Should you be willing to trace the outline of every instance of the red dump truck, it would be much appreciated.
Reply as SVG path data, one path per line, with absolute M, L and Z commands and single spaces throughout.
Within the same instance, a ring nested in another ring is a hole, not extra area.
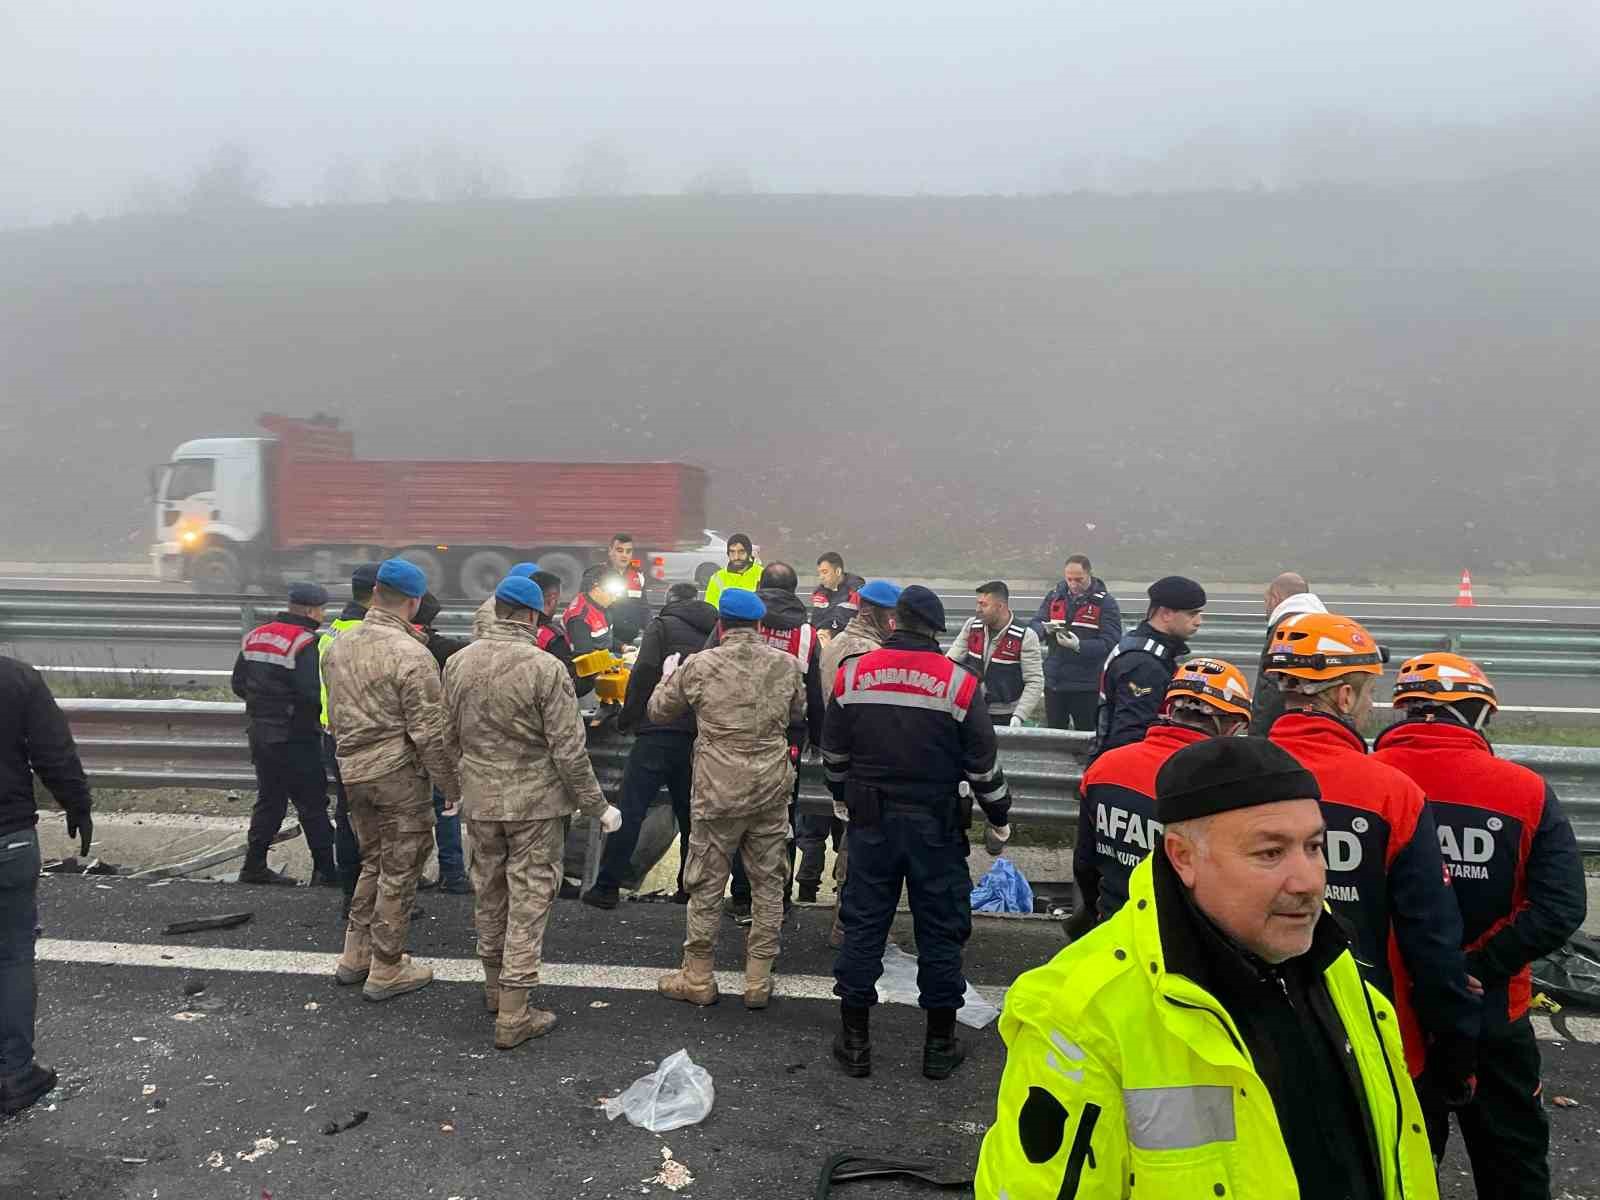
M 158 579 L 191 579 L 199 591 L 240 593 L 253 583 L 273 592 L 294 578 L 341 583 L 355 564 L 399 555 L 419 565 L 436 595 L 479 600 L 520 560 L 534 559 L 563 577 L 567 595 L 617 530 L 631 532 L 638 547 L 660 552 L 691 550 L 704 541 L 706 479 L 702 469 L 680 463 L 357 459 L 352 435 L 333 418 L 261 417 L 267 436 L 208 438 L 184 442 L 151 474 L 156 535 L 151 557 Z

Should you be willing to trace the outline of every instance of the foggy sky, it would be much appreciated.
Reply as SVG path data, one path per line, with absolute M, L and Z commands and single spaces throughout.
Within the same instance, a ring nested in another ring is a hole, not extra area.
M 1063 161 L 1161 154 L 1220 129 L 1251 137 L 1331 116 L 1426 126 L 1506 122 L 1593 102 L 1600 93 L 1600 8 L 1590 0 L 935 0 L 816 0 L 803 4 L 698 0 L 556 3 L 545 0 L 375 0 L 191 3 L 174 0 L 8 0 L 0 23 L 0 227 L 116 213 L 141 178 L 181 182 L 219 142 L 247 145 L 268 177 L 272 203 L 313 202 L 334 158 L 348 154 L 367 172 L 419 146 L 447 142 L 493 157 L 518 195 L 558 192 L 577 147 L 602 139 L 627 163 L 627 191 L 678 192 L 697 171 L 731 169 L 765 191 L 905 193 L 1029 192 L 1061 188 Z

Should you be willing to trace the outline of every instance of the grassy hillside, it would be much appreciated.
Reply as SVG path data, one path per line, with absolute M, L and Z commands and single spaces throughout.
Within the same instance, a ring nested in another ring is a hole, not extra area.
M 250 433 L 258 411 L 336 413 L 357 431 L 358 452 L 373 455 L 688 459 L 709 468 L 713 522 L 800 557 L 831 545 L 878 564 L 1040 573 L 1065 548 L 1087 548 L 1114 573 L 1170 567 L 1267 569 L 1283 561 L 1322 573 L 1589 571 L 1600 557 L 1591 516 L 1600 487 L 1594 396 L 1600 366 L 1600 246 L 1591 229 L 1600 187 L 1573 176 L 1535 175 L 1469 185 L 1268 195 L 927 199 L 768 197 L 540 201 L 457 207 L 415 205 L 267 210 L 226 218 L 133 219 L 0 234 L 0 500 L 8 513 L 0 553 L 72 557 L 142 550 L 144 470 L 189 436 Z

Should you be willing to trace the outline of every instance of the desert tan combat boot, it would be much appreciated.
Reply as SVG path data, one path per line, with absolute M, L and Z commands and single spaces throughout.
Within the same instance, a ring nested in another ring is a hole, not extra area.
M 528 988 L 505 988 L 500 991 L 498 1013 L 495 1024 L 494 1043 L 497 1049 L 509 1050 L 526 1041 L 549 1032 L 558 1021 L 554 1013 L 528 1007 Z
M 358 931 L 353 928 L 347 928 L 343 951 L 336 965 L 335 977 L 338 984 L 347 986 L 363 983 L 368 977 L 371 965 L 370 931 Z
M 373 960 L 363 991 L 364 999 L 371 1001 L 381 1001 L 418 990 L 432 982 L 433 976 L 432 969 L 415 965 L 409 955 L 403 955 L 398 963 L 386 964 Z
M 483 966 L 485 975 L 484 990 L 484 1005 L 487 1011 L 493 1013 L 499 1011 L 499 980 L 501 964 L 484 961 Z
M 713 973 L 713 960 L 709 957 L 698 957 L 685 954 L 682 967 L 678 970 L 661 977 L 658 982 L 658 989 L 664 996 L 702 1006 L 714 1005 L 720 997 Z
M 747 959 L 745 971 L 744 1003 L 746 1008 L 756 1010 L 766 1008 L 771 998 L 773 959 Z

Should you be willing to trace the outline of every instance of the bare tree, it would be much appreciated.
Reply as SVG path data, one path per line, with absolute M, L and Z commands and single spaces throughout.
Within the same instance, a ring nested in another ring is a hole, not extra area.
M 567 165 L 562 188 L 562 194 L 573 196 L 618 196 L 627 191 L 630 179 L 629 165 L 625 155 L 616 145 L 602 139 L 594 139 L 581 146 Z
M 180 209 L 180 200 L 177 189 L 171 182 L 154 175 L 147 174 L 137 178 L 130 183 L 123 195 L 119 210 L 124 215 L 153 215 L 174 213 Z
M 366 164 L 349 153 L 342 153 L 335 157 L 324 170 L 320 190 L 320 199 L 323 204 L 342 205 L 365 203 L 373 198 L 373 190 L 371 176 Z
M 448 139 L 434 142 L 425 153 L 431 194 L 435 200 L 447 202 L 482 200 L 511 195 L 514 189 L 511 173 L 501 162 L 480 151 L 468 149 Z
M 192 177 L 185 199 L 185 206 L 192 211 L 228 211 L 259 206 L 265 202 L 267 183 L 266 175 L 256 164 L 250 149 L 239 143 L 225 143 L 214 150 Z

